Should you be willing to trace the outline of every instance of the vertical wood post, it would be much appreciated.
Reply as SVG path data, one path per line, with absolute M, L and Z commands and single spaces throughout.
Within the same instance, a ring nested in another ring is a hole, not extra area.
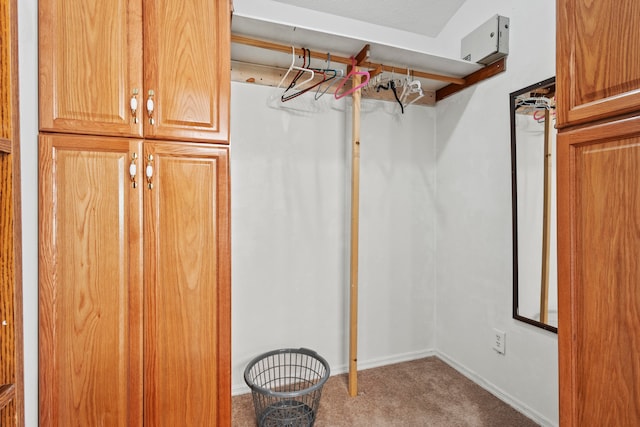
M 357 326 L 358 316 L 358 246 L 359 224 L 359 183 L 360 161 L 360 112 L 361 90 L 359 89 L 352 93 L 352 157 L 351 202 L 351 251 L 350 274 L 350 336 L 348 390 L 351 397 L 355 397 L 358 393 L 357 376 L 357 334 L 358 330 Z M 361 82 L 361 75 L 354 76 L 352 84 L 357 87 Z
M 541 286 L 540 303 L 540 322 L 547 323 L 548 319 L 549 271 L 549 267 L 550 259 L 549 255 L 550 243 L 550 226 L 551 204 L 551 174 L 552 170 L 550 166 L 551 160 L 551 133 L 552 129 L 550 109 L 546 109 L 544 119 L 545 119 L 544 142 L 544 185 L 543 208 L 543 231 L 542 254 Z

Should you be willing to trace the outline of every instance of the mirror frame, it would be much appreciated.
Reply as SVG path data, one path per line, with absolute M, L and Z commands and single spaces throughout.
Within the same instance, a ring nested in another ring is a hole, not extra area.
M 519 315 L 518 268 L 518 231 L 517 208 L 517 196 L 516 141 L 516 113 L 515 102 L 517 97 L 533 90 L 556 84 L 556 77 L 551 77 L 527 87 L 511 93 L 509 97 L 510 107 L 511 147 L 511 166 L 512 188 L 512 233 L 513 255 L 513 297 L 512 310 L 513 318 L 518 320 L 541 328 L 552 332 L 557 333 L 557 327 L 523 316 Z

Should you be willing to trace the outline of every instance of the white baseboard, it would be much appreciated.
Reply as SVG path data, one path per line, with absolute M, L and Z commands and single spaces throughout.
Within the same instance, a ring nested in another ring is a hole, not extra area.
M 436 355 L 435 350 L 431 349 L 429 350 L 425 350 L 403 353 L 384 357 L 358 361 L 358 371 L 405 362 L 428 357 Z M 332 374 L 342 374 L 348 372 L 348 364 L 344 364 L 336 367 L 331 367 Z
M 556 423 L 550 420 L 524 403 L 505 392 L 501 389 L 459 363 L 447 355 L 437 350 L 434 355 L 439 358 L 444 362 L 475 383 L 529 418 L 544 427 L 557 427 Z

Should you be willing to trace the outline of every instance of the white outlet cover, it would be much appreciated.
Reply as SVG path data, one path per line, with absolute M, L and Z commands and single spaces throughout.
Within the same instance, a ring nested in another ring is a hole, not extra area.
M 492 348 L 500 354 L 505 354 L 506 346 L 506 332 L 499 330 L 494 328 L 493 331 Z

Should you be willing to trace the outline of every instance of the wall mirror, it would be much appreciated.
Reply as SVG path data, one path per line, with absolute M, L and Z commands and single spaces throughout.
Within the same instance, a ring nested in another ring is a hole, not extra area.
M 510 94 L 512 178 L 513 258 L 513 317 L 517 319 L 557 333 L 557 264 L 556 223 L 556 179 L 555 78 L 550 78 Z

